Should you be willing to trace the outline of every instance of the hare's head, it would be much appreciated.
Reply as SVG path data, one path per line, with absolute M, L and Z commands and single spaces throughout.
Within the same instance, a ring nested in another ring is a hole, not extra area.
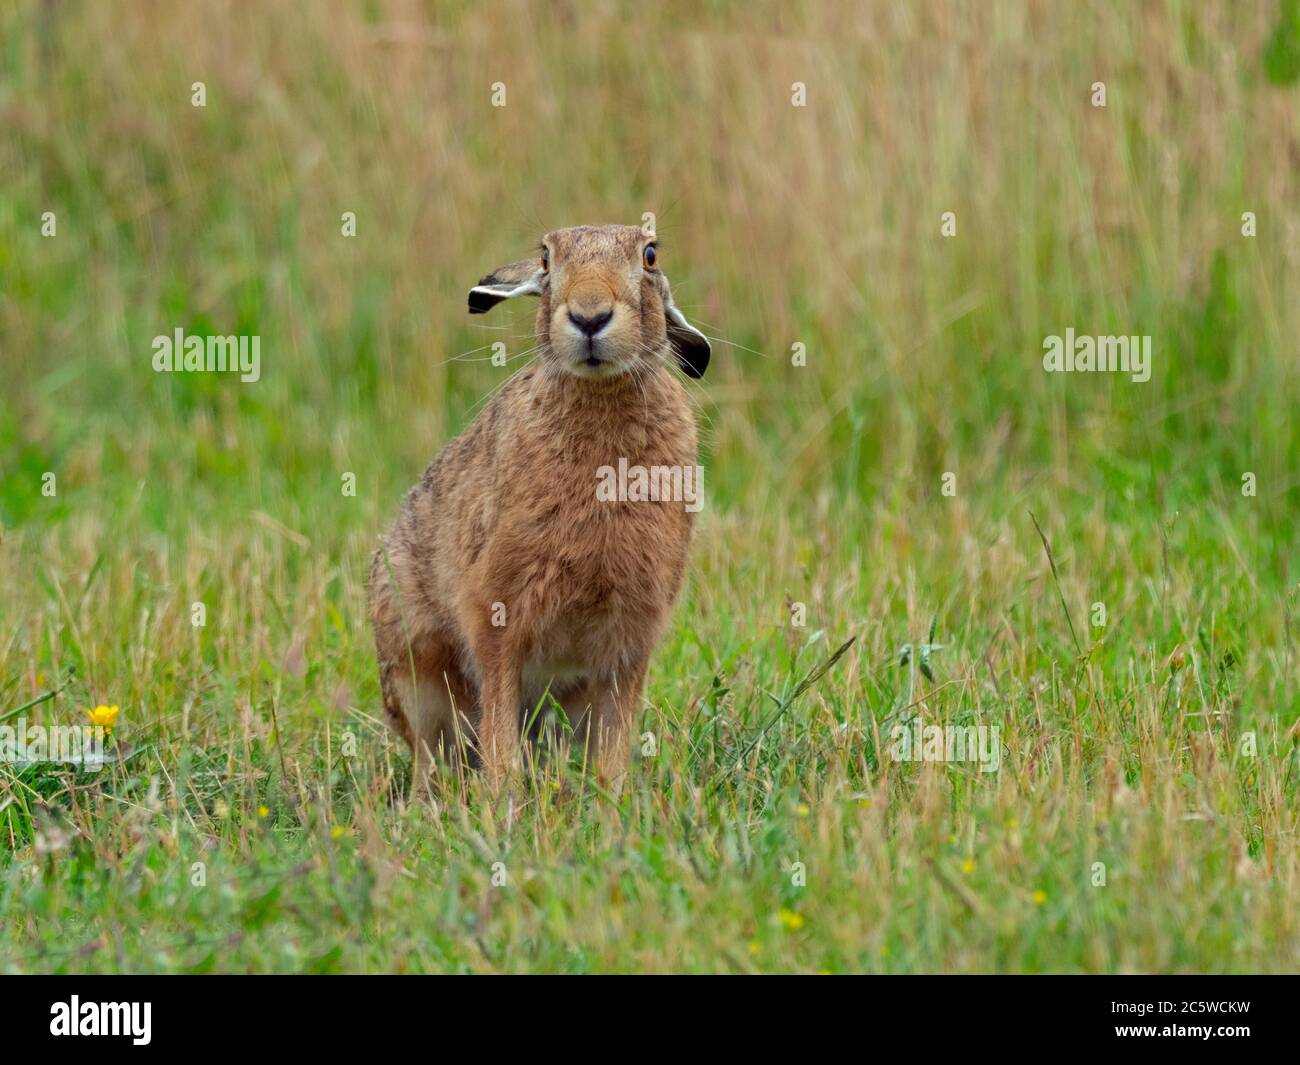
M 603 225 L 559 229 L 545 235 L 535 257 L 501 267 L 484 278 L 468 293 L 469 313 L 484 313 L 501 301 L 521 294 L 540 297 L 537 331 L 543 357 L 565 372 L 588 378 L 612 377 L 664 358 L 670 351 L 686 375 L 701 378 L 710 358 L 710 346 L 706 338 L 689 323 L 673 303 L 669 282 L 661 271 L 656 239 L 635 226 Z

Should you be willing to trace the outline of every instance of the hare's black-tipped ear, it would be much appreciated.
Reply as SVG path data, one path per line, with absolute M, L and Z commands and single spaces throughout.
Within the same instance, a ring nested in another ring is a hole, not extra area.
M 513 263 L 499 268 L 483 278 L 478 284 L 468 291 L 468 308 L 471 315 L 484 313 L 503 300 L 522 295 L 540 295 L 542 290 L 543 271 L 537 259 L 533 258 Z
M 665 278 L 663 288 L 665 320 L 667 336 L 677 362 L 683 373 L 694 379 L 702 378 L 710 361 L 711 347 L 706 337 L 688 322 L 684 315 L 676 308 Z

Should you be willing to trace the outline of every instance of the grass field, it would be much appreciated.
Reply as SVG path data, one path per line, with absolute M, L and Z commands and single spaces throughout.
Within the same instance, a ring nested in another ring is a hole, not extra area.
M 0 9 L 0 716 L 55 726 L 115 704 L 118 760 L 98 774 L 49 763 L 0 765 L 0 971 L 729 972 L 1300 971 L 1300 699 L 1296 688 L 1300 486 L 1300 4 L 1279 2 L 791 4 L 134 3 L 18 2 Z M 408 801 L 408 752 L 384 729 L 364 597 L 365 562 L 408 486 L 508 372 L 488 359 L 494 341 L 527 351 L 531 305 L 468 319 L 466 288 L 558 225 L 640 219 L 653 211 L 679 305 L 718 342 L 697 396 L 707 488 L 686 592 L 651 670 L 632 781 L 617 802 L 551 761 L 510 813 L 446 781 L 432 803 Z M 175 331 L 261 336 L 261 379 L 153 372 L 151 341 Z M 997 727 L 1001 767 L 893 760 L 890 729 L 918 715 L 927 724 Z M 1043 338 L 1066 333 L 1152 337 L 1151 377 L 1043 371 Z M 900 649 L 929 640 L 931 680 Z

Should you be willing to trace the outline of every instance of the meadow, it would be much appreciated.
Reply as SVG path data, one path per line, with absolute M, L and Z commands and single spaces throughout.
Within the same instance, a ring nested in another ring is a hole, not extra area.
M 1077 4 L 1038 2 L 413 3 L 394 0 L 276 4 L 22 1 L 0 7 L 0 723 L 76 724 L 98 706 L 119 706 L 105 769 L 0 762 L 0 972 L 1271 972 L 1300 970 L 1300 696 L 1296 695 L 1300 486 L 1300 5 L 1294 0 Z M 710 375 L 694 385 L 707 479 L 687 587 L 650 674 L 630 784 L 614 799 L 560 758 L 538 765 L 518 806 L 493 805 L 473 777 L 412 801 L 408 752 L 383 725 L 364 585 L 368 558 L 410 484 L 529 350 L 533 308 L 519 301 L 470 320 L 465 291 L 493 266 L 529 255 L 544 230 L 582 222 L 638 222 L 652 213 L 679 307 L 715 340 Z M 1044 339 L 1075 333 L 1151 337 L 1151 375 L 1044 372 Z M 154 337 L 258 335 L 261 377 L 153 371 Z M 891 730 L 911 721 L 997 729 L 1001 765 L 895 760 Z

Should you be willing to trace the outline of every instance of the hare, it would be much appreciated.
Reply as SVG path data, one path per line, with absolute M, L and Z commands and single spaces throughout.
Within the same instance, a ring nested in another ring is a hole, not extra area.
M 413 749 L 416 782 L 425 781 L 436 757 L 456 761 L 466 750 L 476 757 L 491 787 L 500 787 L 517 763 L 523 721 L 548 693 L 562 706 L 602 784 L 618 792 L 630 762 L 630 735 L 651 658 L 683 582 L 698 500 L 670 498 L 679 485 L 700 489 L 695 422 L 686 388 L 669 367 L 670 356 L 688 377 L 701 378 L 710 359 L 710 343 L 675 307 L 654 238 L 635 226 L 605 225 L 558 229 L 543 237 L 537 256 L 496 269 L 468 292 L 469 313 L 478 315 L 515 296 L 536 295 L 538 356 L 507 382 L 466 430 L 446 445 L 406 497 L 396 522 L 371 561 L 369 594 L 386 718 Z M 614 470 L 639 474 L 632 487 L 611 488 Z

